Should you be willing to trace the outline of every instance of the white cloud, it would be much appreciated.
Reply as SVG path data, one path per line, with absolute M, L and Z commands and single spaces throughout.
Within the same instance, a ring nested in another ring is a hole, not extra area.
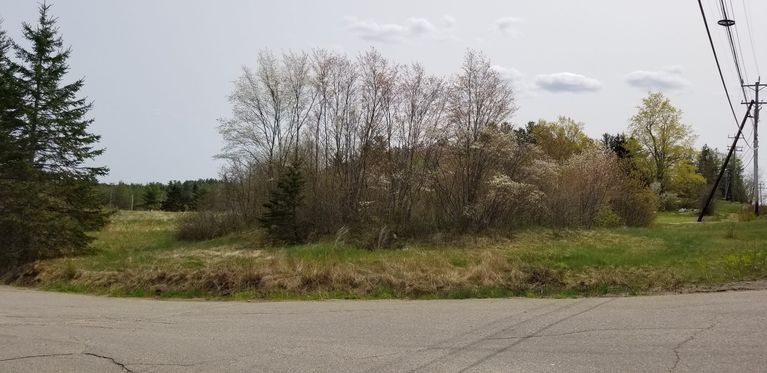
M 453 29 L 455 26 L 457 21 L 456 20 L 453 16 L 449 15 L 445 15 L 442 17 L 443 23 L 444 23 L 446 28 L 451 29 Z
M 504 17 L 495 21 L 494 25 L 494 29 L 504 35 L 513 36 L 517 36 L 518 32 L 515 27 L 518 24 L 522 22 L 522 20 L 518 18 L 514 17 Z
M 524 73 L 513 67 L 506 67 L 498 65 L 494 65 L 490 68 L 499 73 L 501 77 L 507 80 L 512 86 L 517 98 L 527 98 L 536 96 L 535 93 L 535 86 L 532 85 L 527 78 Z
M 404 26 L 397 24 L 380 24 L 376 22 L 368 20 L 359 20 L 352 17 L 347 17 L 347 25 L 349 30 L 359 35 L 362 39 L 370 41 L 387 42 L 402 42 L 407 32 L 406 28 Z
M 535 76 L 535 86 L 543 90 L 556 93 L 565 92 L 573 93 L 592 92 L 599 91 L 602 87 L 602 83 L 595 79 L 583 75 L 567 72 L 562 72 L 556 73 Z
M 371 20 L 361 20 L 355 17 L 346 17 L 347 28 L 364 40 L 373 42 L 396 43 L 404 42 L 421 38 L 425 39 L 442 40 L 456 40 L 453 30 L 455 27 L 455 18 L 448 16 L 444 16 L 443 20 L 445 27 L 439 28 L 426 18 L 412 17 L 408 19 L 403 24 L 393 23 L 381 23 Z
M 422 36 L 431 34 L 437 31 L 437 29 L 431 22 L 426 19 L 422 18 L 410 18 L 408 21 L 408 26 L 407 28 L 413 36 Z
M 655 89 L 666 90 L 675 90 L 684 89 L 691 84 L 682 75 L 682 68 L 678 66 L 672 66 L 659 70 L 637 70 L 627 75 L 625 79 L 626 83 L 634 87 L 651 90 Z
M 490 68 L 499 73 L 503 78 L 508 80 L 513 83 L 523 80 L 524 74 L 518 70 L 514 68 L 509 67 L 505 67 L 498 65 L 494 65 Z

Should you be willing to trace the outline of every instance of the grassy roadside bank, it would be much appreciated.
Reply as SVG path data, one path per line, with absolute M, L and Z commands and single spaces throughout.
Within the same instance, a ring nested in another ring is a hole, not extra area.
M 121 212 L 115 215 L 110 225 L 97 234 L 93 255 L 42 261 L 27 268 L 23 275 L 8 280 L 13 284 L 31 286 L 52 290 L 125 296 L 198 297 L 223 299 L 436 298 L 493 297 L 518 295 L 555 297 L 612 294 L 643 294 L 718 285 L 739 281 L 767 279 L 767 220 L 737 221 L 736 212 L 740 206 L 721 203 L 719 216 L 697 224 L 693 215 L 681 213 L 662 213 L 654 226 L 647 228 L 617 228 L 565 232 L 555 235 L 548 229 L 521 230 L 511 238 L 466 238 L 444 242 L 438 237 L 407 244 L 402 249 L 370 251 L 331 241 L 291 247 L 275 248 L 265 245 L 257 232 L 232 235 L 204 242 L 183 242 L 175 240 L 173 233 L 177 214 L 160 212 Z

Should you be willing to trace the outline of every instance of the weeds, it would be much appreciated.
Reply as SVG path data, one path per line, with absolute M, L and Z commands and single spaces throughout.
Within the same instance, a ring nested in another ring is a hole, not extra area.
M 694 223 L 695 216 L 681 214 L 651 228 L 621 228 L 553 231 L 546 229 L 532 229 L 516 232 L 513 237 L 436 236 L 424 241 L 402 241 L 393 246 L 382 243 L 380 228 L 370 237 L 376 248 L 391 247 L 386 250 L 365 250 L 348 242 L 349 230 L 342 228 L 335 235 L 315 244 L 281 247 L 268 246 L 259 232 L 236 233 L 200 242 L 177 241 L 173 232 L 178 214 L 121 212 L 113 217 L 113 223 L 96 235 L 93 255 L 42 261 L 6 277 L 6 281 L 58 290 L 127 296 L 200 297 L 233 299 L 254 298 L 284 299 L 367 298 L 450 298 L 504 296 L 567 296 L 613 294 L 639 294 L 736 281 L 767 278 L 766 221 Z

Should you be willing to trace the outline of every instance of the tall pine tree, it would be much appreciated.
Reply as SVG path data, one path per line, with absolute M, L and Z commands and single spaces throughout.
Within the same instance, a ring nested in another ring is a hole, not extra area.
M 22 90 L 19 80 L 16 75 L 18 69 L 10 57 L 13 44 L 3 29 L 0 29 L 0 269 L 15 264 L 20 257 L 24 255 L 28 244 L 29 236 L 25 219 L 31 209 L 29 201 L 32 194 L 34 185 L 28 181 L 32 170 L 27 160 L 19 133 L 24 128 Z
M 0 21 L 0 176 L 4 180 L 10 178 L 10 170 L 17 166 L 22 157 L 19 141 L 18 131 L 24 127 L 24 123 L 22 119 L 23 111 L 22 91 L 19 80 L 16 76 L 16 66 L 10 58 L 11 51 L 13 44 L 3 28 Z
M 69 69 L 67 62 L 72 50 L 63 47 L 63 41 L 56 26 L 56 19 L 49 14 L 50 5 L 40 4 L 38 23 L 34 25 L 24 23 L 22 30 L 29 48 L 12 42 L 16 58 L 15 62 L 8 58 L 9 46 L 7 39 L 3 38 L 2 87 L 3 136 L 9 138 L 4 141 L 2 159 L 13 158 L 13 162 L 3 162 L 2 176 L 14 185 L 0 203 L 4 218 L 0 222 L 0 234 L 8 231 L 15 232 L 12 241 L 7 238 L 0 242 L 1 267 L 43 258 L 77 253 L 86 248 L 91 239 L 85 232 L 97 228 L 105 224 L 105 217 L 99 207 L 95 191 L 97 176 L 106 174 L 107 168 L 86 166 L 86 162 L 101 154 L 104 150 L 95 148 L 100 136 L 89 133 L 88 128 L 93 121 L 88 115 L 92 105 L 84 98 L 77 97 L 85 81 L 80 79 L 68 84 L 64 83 Z M 13 111 L 14 91 L 19 99 L 20 110 L 13 120 L 5 119 Z M 13 86 L 6 95 L 7 86 Z
M 144 209 L 149 210 L 156 210 L 162 206 L 161 195 L 161 191 L 158 186 L 153 184 L 148 184 L 144 189 L 142 197 L 143 199 L 143 205 Z
M 705 205 L 709 193 L 713 187 L 719 172 L 722 162 L 717 153 L 706 145 L 703 146 L 698 156 L 696 162 L 696 170 L 699 174 L 703 175 L 706 180 L 706 185 L 700 189 L 699 194 L 700 205 L 701 207 Z M 713 200 L 709 203 L 708 208 L 703 214 L 709 215 L 713 214 L 715 206 L 716 198 L 720 198 L 720 195 L 715 195 Z M 718 189 L 717 192 L 721 190 L 722 189 Z
M 166 197 L 162 204 L 162 209 L 165 211 L 185 211 L 187 208 L 186 202 L 184 196 L 183 184 L 179 181 L 170 181 L 166 189 Z
M 716 181 L 722 161 L 719 156 L 718 153 L 706 145 L 704 145 L 698 155 L 696 163 L 697 172 L 705 177 L 708 185 L 711 186 Z
M 16 45 L 16 54 L 19 60 L 19 75 L 24 87 L 26 126 L 23 136 L 27 139 L 29 155 L 35 167 L 46 172 L 88 179 L 106 174 L 107 169 L 103 167 L 88 167 L 84 165 L 85 161 L 94 158 L 102 153 L 103 149 L 94 148 L 100 137 L 88 132 L 88 127 L 94 120 L 87 115 L 92 106 L 86 99 L 77 97 L 85 81 L 80 79 L 68 84 L 63 83 L 69 68 L 67 62 L 72 49 L 63 47 L 63 41 L 56 26 L 56 19 L 49 15 L 50 5 L 42 4 L 39 11 L 38 24 L 34 26 L 27 23 L 23 23 L 23 35 L 31 45 L 30 50 Z

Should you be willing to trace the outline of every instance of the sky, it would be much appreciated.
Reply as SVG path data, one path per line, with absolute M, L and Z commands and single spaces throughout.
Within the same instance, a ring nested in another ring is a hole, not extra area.
M 562 114 L 584 123 L 585 132 L 593 137 L 625 131 L 642 98 L 650 91 L 663 91 L 683 113 L 683 119 L 696 133 L 696 144 L 726 149 L 737 129 L 725 97 L 696 1 L 541 0 L 453 1 L 440 0 L 334 1 L 291 0 L 247 1 L 135 0 L 131 1 L 61 0 L 52 2 L 52 13 L 57 16 L 65 44 L 72 48 L 70 77 L 86 79 L 83 94 L 94 102 L 92 132 L 101 135 L 101 144 L 107 150 L 95 163 L 111 168 L 103 182 L 149 182 L 217 177 L 222 163 L 214 158 L 223 145 L 217 131 L 218 119 L 230 116 L 231 108 L 226 98 L 244 66 L 254 67 L 259 50 L 269 49 L 276 53 L 326 48 L 354 56 L 372 46 L 397 63 L 421 62 L 429 72 L 447 77 L 457 73 L 467 48 L 481 50 L 515 87 L 518 110 L 511 122 L 518 125 L 540 119 L 554 120 Z M 725 2 L 736 23 L 746 82 L 755 82 L 759 75 L 758 62 L 767 63 L 767 48 L 750 48 L 766 41 L 767 20 L 746 15 L 767 14 L 767 1 L 731 0 Z M 715 23 L 721 18 L 717 0 L 702 1 L 738 117 L 743 115 L 745 108 L 724 28 Z M 37 5 L 31 0 L 5 0 L 0 12 L 4 28 L 21 44 L 20 23 L 36 21 Z M 753 154 L 747 144 L 741 156 L 747 163 Z M 760 164 L 767 165 L 767 147 L 761 153 Z

